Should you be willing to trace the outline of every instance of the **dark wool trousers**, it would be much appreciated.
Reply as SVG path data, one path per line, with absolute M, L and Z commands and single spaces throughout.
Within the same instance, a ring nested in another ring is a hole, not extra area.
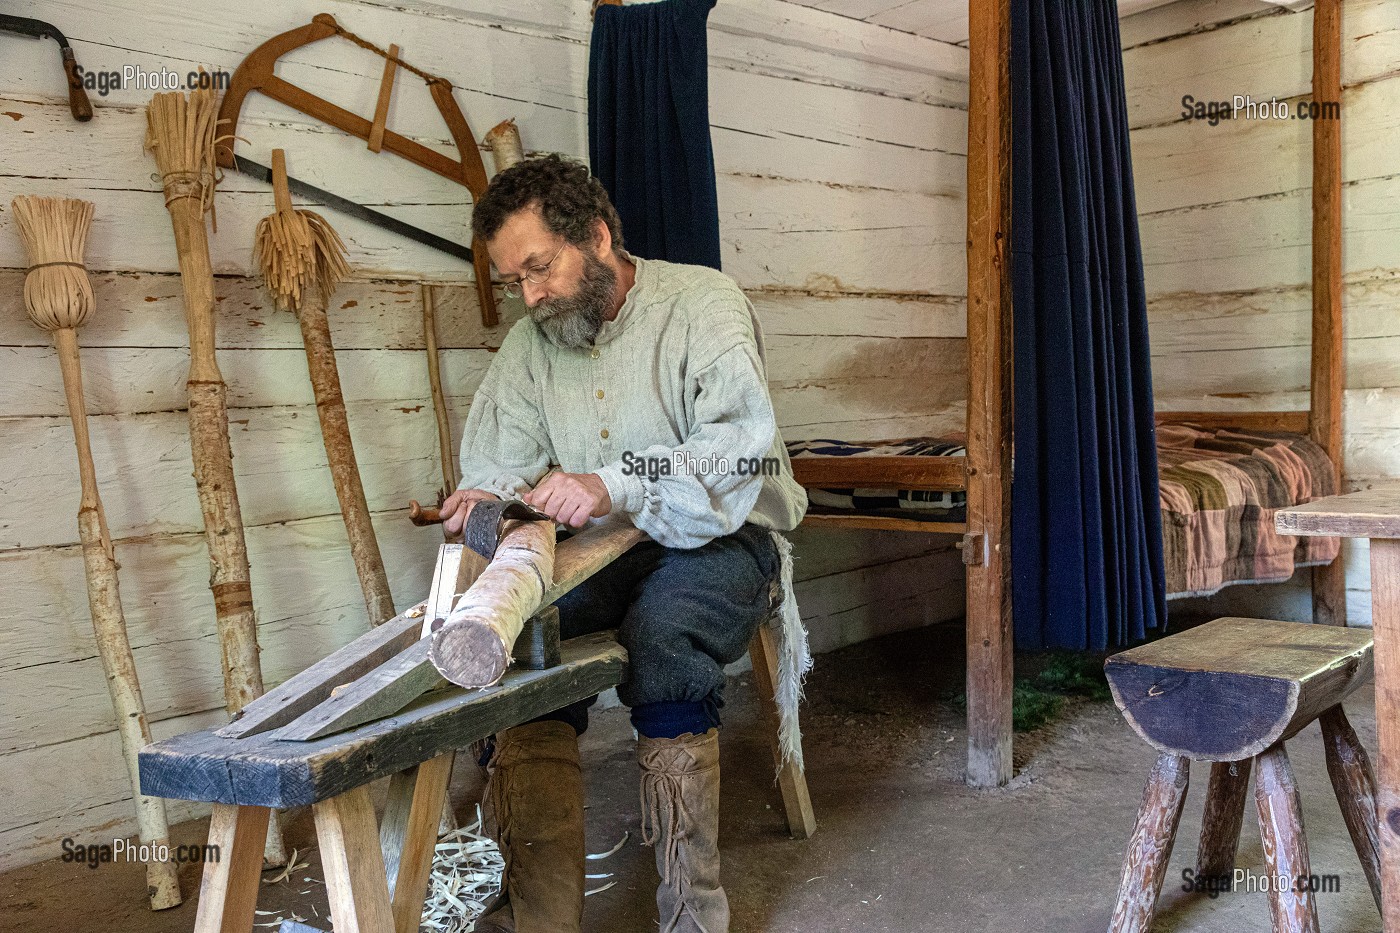
M 622 702 L 633 709 L 633 722 L 643 734 L 653 738 L 646 725 L 692 722 L 684 731 L 703 731 L 706 726 L 719 726 L 719 709 L 723 704 L 724 666 L 742 658 L 759 625 L 770 615 L 771 588 L 780 571 L 780 558 L 768 530 L 746 522 L 739 530 L 694 549 L 668 548 L 649 540 L 641 543 L 559 600 L 562 640 L 614 627 L 629 656 L 629 676 L 617 689 Z M 596 701 L 596 696 L 540 718 L 567 721 L 580 733 L 586 728 L 588 708 Z

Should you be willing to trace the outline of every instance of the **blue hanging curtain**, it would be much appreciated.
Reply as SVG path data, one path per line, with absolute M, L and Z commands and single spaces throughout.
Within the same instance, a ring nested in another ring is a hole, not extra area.
M 1140 640 L 1166 620 L 1162 539 L 1145 292 L 1132 173 L 1116 0 L 1012 0 L 1011 47 L 1013 164 L 1012 261 L 1014 333 L 1015 474 L 1012 498 L 1012 596 L 1017 646 L 1099 650 Z
M 666 0 L 596 8 L 589 59 L 589 151 L 592 173 L 603 182 L 619 213 L 627 249 L 640 257 L 720 267 L 720 241 L 714 163 L 709 124 L 706 19 L 716 0 Z

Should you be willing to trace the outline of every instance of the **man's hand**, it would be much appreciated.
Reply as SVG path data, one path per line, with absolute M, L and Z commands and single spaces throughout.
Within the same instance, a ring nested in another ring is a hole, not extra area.
M 450 536 L 457 536 L 461 533 L 471 509 L 475 502 L 487 499 L 500 499 L 495 494 L 479 489 L 456 490 L 444 500 L 439 511 L 445 529 Z
M 556 521 L 575 528 L 583 526 L 590 517 L 603 517 L 612 510 L 612 503 L 603 480 L 594 473 L 576 474 L 558 471 L 549 474 L 530 492 L 523 497 L 526 503 L 543 512 Z

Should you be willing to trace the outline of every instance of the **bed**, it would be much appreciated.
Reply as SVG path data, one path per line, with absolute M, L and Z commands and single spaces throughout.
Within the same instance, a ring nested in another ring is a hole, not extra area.
M 1158 427 L 1160 498 L 1168 598 L 1209 595 L 1230 584 L 1285 582 L 1300 568 L 1327 565 L 1338 555 L 1339 543 L 1335 538 L 1281 536 L 1274 530 L 1274 512 L 1337 492 L 1336 472 L 1324 449 L 1306 435 L 1285 430 L 1163 422 Z M 817 439 L 790 442 L 787 446 L 797 476 L 809 492 L 810 523 L 839 523 L 842 517 L 894 519 L 906 530 L 958 532 L 966 526 L 966 490 L 939 487 L 939 480 L 916 482 L 898 477 L 918 477 L 928 458 L 967 458 L 962 436 L 905 438 L 866 442 Z
M 969 3 L 969 85 L 966 207 L 968 392 L 964 442 L 948 443 L 941 456 L 886 450 L 859 455 L 822 455 L 799 449 L 792 462 L 797 480 L 809 490 L 895 490 L 895 502 L 871 509 L 816 504 L 803 525 L 957 534 L 967 574 L 968 784 L 987 787 L 1003 785 L 1012 777 L 1012 649 L 1008 558 L 1012 432 L 1011 401 L 1011 286 L 1005 252 L 1010 228 L 1011 176 L 1009 0 Z M 1186 546 L 1166 539 L 1205 537 L 1200 525 L 1234 522 L 1242 537 L 1246 512 L 1259 519 L 1281 499 L 1248 502 L 1239 479 L 1223 479 L 1215 501 L 1207 494 L 1196 474 L 1221 470 L 1210 444 L 1241 444 L 1230 433 L 1287 432 L 1297 439 L 1284 442 L 1301 460 L 1305 445 L 1315 464 L 1310 495 L 1340 488 L 1342 475 L 1342 225 L 1340 120 L 1312 121 L 1312 343 L 1309 408 L 1305 411 L 1226 412 L 1198 411 L 1158 412 L 1159 425 L 1179 424 L 1214 434 L 1214 440 L 1166 451 L 1163 482 L 1171 526 L 1163 541 L 1175 550 Z M 1345 580 L 1341 563 L 1325 552 L 1275 542 L 1261 554 L 1256 545 L 1247 560 L 1228 532 L 1215 536 L 1221 555 L 1182 562 L 1174 584 L 1184 592 L 1205 592 L 1235 577 L 1252 581 L 1279 578 L 1287 569 L 1277 551 L 1286 550 L 1294 567 L 1311 565 L 1314 622 L 1345 625 Z M 1338 102 L 1341 93 L 1339 17 L 1314 18 L 1312 100 Z M 946 495 L 942 515 L 919 517 L 911 506 L 918 498 L 897 491 Z M 1167 428 L 1161 432 L 1167 441 L 1188 436 Z M 1238 504 L 1233 507 L 1227 491 L 1233 481 Z M 1316 464 L 1318 450 L 1331 470 Z

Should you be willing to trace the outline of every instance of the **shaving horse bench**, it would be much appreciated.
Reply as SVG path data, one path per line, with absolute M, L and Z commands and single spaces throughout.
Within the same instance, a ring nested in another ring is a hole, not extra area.
M 552 584 L 515 642 L 514 663 L 497 685 L 471 691 L 448 685 L 430 659 L 431 633 L 448 614 L 475 566 L 461 544 L 442 545 L 429 598 L 343 647 L 252 702 L 227 726 L 186 734 L 147 746 L 139 755 L 141 790 L 146 795 L 213 803 L 208 843 L 219 846 L 220 859 L 205 863 L 195 933 L 248 933 L 252 930 L 270 811 L 311 805 L 335 933 L 417 933 L 456 749 L 618 685 L 627 676 L 627 654 L 608 631 L 559 642 L 558 611 L 551 603 L 642 540 L 631 526 L 610 526 L 579 533 L 558 545 Z M 776 637 L 764 624 L 750 646 L 756 683 L 768 714 L 778 761 L 777 715 L 773 695 L 777 663 Z M 804 838 L 816 829 L 802 769 L 789 762 L 778 773 L 791 834 Z M 384 816 L 377 820 L 368 785 L 383 776 L 390 779 Z
M 1191 760 L 1212 762 L 1194 877 L 1224 883 L 1232 876 L 1252 765 L 1256 773 L 1254 794 L 1268 878 L 1293 882 L 1268 886 L 1273 931 L 1318 931 L 1316 901 L 1309 885 L 1295 882 L 1311 876 L 1298 789 L 1284 743 L 1313 721 L 1320 719 L 1329 777 L 1378 907 L 1380 900 L 1374 775 L 1369 760 L 1340 704 L 1373 673 L 1373 640 L 1369 629 L 1239 618 L 1223 618 L 1109 657 L 1104 667 L 1117 706 L 1134 730 L 1161 753 L 1148 778 L 1135 826 L 1126 851 L 1110 933 L 1143 933 L 1150 929 L 1187 791 Z

